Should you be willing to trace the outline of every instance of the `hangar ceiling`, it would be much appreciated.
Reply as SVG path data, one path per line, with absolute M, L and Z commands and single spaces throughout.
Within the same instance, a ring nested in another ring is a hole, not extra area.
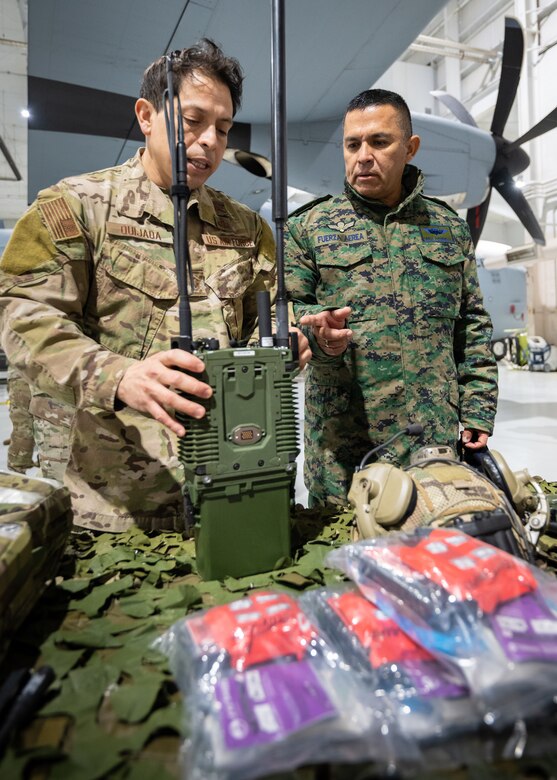
M 236 127 L 237 139 L 251 132 L 252 143 L 265 134 L 270 111 L 269 86 L 270 0 L 105 0 L 29 0 L 29 26 L 27 30 L 27 0 L 0 0 L 0 70 L 3 74 L 0 107 L 0 132 L 23 178 L 14 182 L 12 169 L 0 153 L 0 218 L 8 228 L 24 209 L 28 197 L 33 198 L 37 189 L 63 176 L 117 163 L 132 154 L 140 143 L 135 125 L 128 119 L 145 64 L 166 51 L 207 35 L 222 43 L 227 52 L 239 57 L 246 71 L 245 98 Z M 546 49 L 552 14 L 557 3 L 552 0 L 495 0 L 487 5 L 479 0 L 398 0 L 388 3 L 369 0 L 286 0 L 288 120 L 301 126 L 310 117 L 336 148 L 339 141 L 333 133 L 347 96 L 365 88 L 390 71 L 394 60 L 432 75 L 434 88 L 446 89 L 464 102 L 481 128 L 490 122 L 497 87 L 503 15 L 524 12 L 531 23 L 527 28 L 528 68 L 532 66 L 532 41 Z M 250 197 L 259 203 L 270 183 L 232 165 L 223 165 L 211 182 L 249 203 Z M 540 118 L 529 72 L 506 128 L 514 138 Z M 502 219 L 520 244 L 523 234 L 504 205 L 494 202 L 488 223 Z M 27 32 L 29 40 L 28 74 L 31 115 L 29 119 L 29 176 L 27 172 L 27 123 L 18 112 L 26 104 Z M 323 164 L 318 152 L 304 158 L 318 172 Z M 314 144 L 312 133 L 299 133 L 299 146 Z M 428 112 L 449 115 L 432 101 Z M 540 177 L 539 162 L 530 175 Z M 333 185 L 325 180 L 322 187 L 331 192 Z M 340 153 L 336 176 L 342 176 Z M 64 104 L 57 104 L 61 93 L 65 93 Z M 411 76 L 406 87 L 412 97 Z M 118 136 L 110 135 L 118 125 Z M 82 132 L 94 126 L 94 133 Z

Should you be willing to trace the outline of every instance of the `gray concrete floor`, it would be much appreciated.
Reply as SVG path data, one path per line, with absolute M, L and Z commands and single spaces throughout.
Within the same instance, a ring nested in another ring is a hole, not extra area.
M 557 371 L 548 373 L 510 368 L 499 364 L 499 400 L 494 432 L 489 444 L 490 448 L 500 451 L 513 472 L 526 467 L 532 476 L 537 475 L 549 481 L 557 481 Z
M 489 443 L 489 447 L 501 453 L 513 472 L 526 468 L 532 476 L 537 475 L 551 481 L 557 481 L 557 372 L 544 373 L 509 368 L 499 362 L 499 378 L 500 394 L 494 434 Z M 9 437 L 11 429 L 8 408 L 7 388 L 5 382 L 0 382 L 0 443 Z M 296 483 L 296 499 L 300 503 L 307 506 L 307 491 L 303 483 L 302 469 L 303 457 L 303 441 L 300 435 L 302 450 L 298 458 L 298 473 Z M 303 424 L 303 379 L 299 378 L 296 383 L 298 414 L 301 428 Z M 7 446 L 0 445 L 0 469 L 6 469 Z

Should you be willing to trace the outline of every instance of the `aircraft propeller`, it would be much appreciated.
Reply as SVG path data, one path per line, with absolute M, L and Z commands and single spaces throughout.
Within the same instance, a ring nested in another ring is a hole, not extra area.
M 530 162 L 529 155 L 520 147 L 525 143 L 549 131 L 557 126 L 557 107 L 533 127 L 519 138 L 511 142 L 502 135 L 517 93 L 524 51 L 524 41 L 523 32 L 518 21 L 510 17 L 505 17 L 505 29 L 501 73 L 497 98 L 490 129 L 496 145 L 496 158 L 489 176 L 490 184 L 488 192 L 483 202 L 467 210 L 467 220 L 474 244 L 477 244 L 487 216 L 492 189 L 496 189 L 511 207 L 535 242 L 544 245 L 545 240 L 542 230 L 524 195 L 516 185 L 513 177 L 525 170 Z M 475 120 L 457 98 L 443 91 L 433 91 L 432 94 L 441 102 L 464 124 L 477 127 Z

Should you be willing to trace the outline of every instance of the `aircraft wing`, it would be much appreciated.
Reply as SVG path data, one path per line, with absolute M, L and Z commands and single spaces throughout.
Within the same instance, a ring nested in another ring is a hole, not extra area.
M 454 208 L 464 209 L 482 202 L 489 187 L 489 175 L 494 163 L 496 151 L 495 143 L 491 135 L 475 127 L 468 126 L 449 119 L 418 113 L 412 113 L 413 130 L 421 137 L 421 146 L 414 163 L 425 173 L 424 193 L 446 199 Z M 342 150 L 342 124 L 337 121 L 290 123 L 288 127 L 288 184 L 317 196 L 338 192 L 343 187 L 344 169 Z M 233 189 L 240 194 L 240 200 L 255 209 L 265 200 L 271 197 L 271 180 L 251 175 L 235 166 L 222 166 L 217 173 L 222 183 L 221 189 L 228 192 Z M 254 149 L 264 155 L 270 155 L 271 146 L 266 125 L 251 127 L 251 140 Z
M 29 200 L 34 198 L 38 190 L 65 176 L 117 164 L 132 154 L 141 142 L 132 111 L 145 65 L 167 51 L 183 47 L 206 35 L 221 44 L 226 53 L 238 57 L 245 71 L 244 104 L 238 115 L 233 142 L 252 149 L 254 136 L 269 137 L 271 0 L 202 0 L 186 3 L 182 0 L 117 0 L 29 0 L 29 47 L 28 88 L 31 117 L 29 121 Z M 334 122 L 336 128 L 349 98 L 372 85 L 403 52 L 448 0 L 348 0 L 286 0 L 287 115 L 296 137 L 288 152 L 292 165 L 308 182 L 318 179 L 323 152 L 306 143 L 308 133 L 328 134 Z M 252 192 L 251 206 L 264 201 L 264 193 L 252 193 L 266 180 L 256 179 L 240 169 L 223 164 L 210 183 L 240 199 Z M 336 167 L 342 171 L 341 158 Z M 307 165 L 307 176 L 301 173 Z

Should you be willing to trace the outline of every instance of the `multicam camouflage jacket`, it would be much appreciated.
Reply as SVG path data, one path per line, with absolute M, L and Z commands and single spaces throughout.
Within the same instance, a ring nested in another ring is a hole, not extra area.
M 31 390 L 29 382 L 16 370 L 12 366 L 8 366 L 7 377 L 7 382 L 9 402 L 9 415 L 12 428 L 7 453 L 7 465 L 10 470 L 22 473 L 34 466 L 33 456 L 35 444 L 34 440 L 33 419 L 29 409 L 31 401 Z
M 297 321 L 304 314 L 350 305 L 352 312 L 348 324 L 354 334 L 350 347 L 340 358 L 325 355 L 308 332 L 313 355 L 306 381 L 305 422 L 305 480 L 310 493 L 318 500 L 345 501 L 354 470 L 366 453 L 412 421 L 424 425 L 424 433 L 416 439 L 402 438 L 382 452 L 382 458 L 404 465 L 411 451 L 427 444 L 457 444 L 458 424 L 492 433 L 497 399 L 497 369 L 490 349 L 491 321 L 483 305 L 468 226 L 444 203 L 422 196 L 423 176 L 414 166 L 407 166 L 403 181 L 403 199 L 395 209 L 361 197 L 347 184 L 343 195 L 313 201 L 292 214 L 287 223 L 285 251 L 286 282 Z
M 34 466 L 39 465 L 41 477 L 55 479 L 62 482 L 69 454 L 70 431 L 74 408 L 65 402 L 55 400 L 46 394 L 33 389 L 28 379 L 24 377 L 10 365 L 7 379 L 9 399 L 9 412 L 12 428 L 7 455 L 7 465 L 10 470 L 23 473 Z M 33 459 L 35 448 L 37 456 L 36 463 Z
M 147 178 L 139 153 L 123 165 L 65 180 L 42 192 L 18 225 L 2 256 L 0 282 L 1 341 L 11 364 L 24 373 L 38 390 L 75 407 L 71 438 L 71 451 L 65 481 L 71 491 L 75 523 L 93 528 L 122 531 L 134 522 L 144 527 L 181 528 L 183 470 L 177 459 L 176 438 L 158 422 L 130 408 L 115 410 L 115 395 L 119 381 L 128 367 L 152 354 L 170 348 L 170 339 L 178 333 L 178 291 L 173 250 L 173 206 L 170 197 Z M 269 226 L 255 213 L 221 193 L 204 186 L 191 193 L 188 214 L 189 245 L 195 283 L 191 298 L 194 337 L 218 337 L 222 346 L 228 346 L 231 338 L 242 342 L 250 337 L 256 322 L 256 292 L 275 288 L 274 240 Z

